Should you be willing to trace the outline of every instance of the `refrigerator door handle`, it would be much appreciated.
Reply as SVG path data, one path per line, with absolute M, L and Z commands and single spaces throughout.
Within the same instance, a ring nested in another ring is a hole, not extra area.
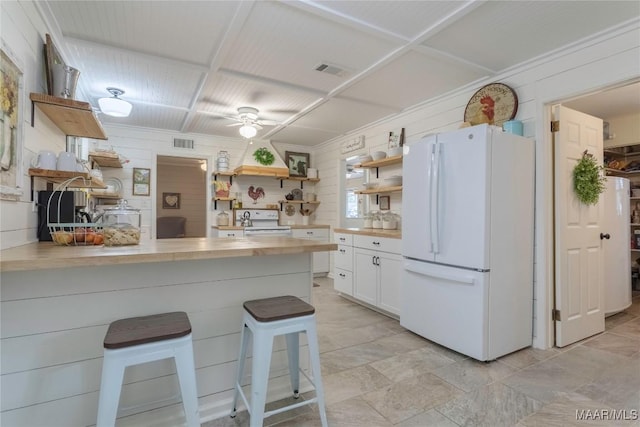
M 432 165 L 431 193 L 430 208 L 431 212 L 430 219 L 431 223 L 430 226 L 432 246 L 432 251 L 435 255 L 439 253 L 439 205 L 440 169 L 440 164 L 441 144 L 436 142 L 433 146 Z
M 444 273 L 435 273 L 429 269 L 422 266 L 414 262 L 405 262 L 404 265 L 404 269 L 411 272 L 425 276 L 441 279 L 457 283 L 468 285 L 474 285 L 475 281 L 475 277 L 464 275 L 455 275 Z
M 435 153 L 436 149 L 436 143 L 434 142 L 431 146 L 431 150 L 429 170 L 429 191 L 428 195 L 429 203 L 428 214 L 429 234 L 429 238 L 430 252 L 434 254 L 434 242 L 433 235 L 434 237 L 433 221 L 433 210 L 434 178 Z

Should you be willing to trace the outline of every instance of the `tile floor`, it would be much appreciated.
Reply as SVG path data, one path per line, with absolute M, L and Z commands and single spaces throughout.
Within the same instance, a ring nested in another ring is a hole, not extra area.
M 538 350 L 529 348 L 503 357 L 490 363 L 479 362 L 435 344 L 405 330 L 397 321 L 348 301 L 334 293 L 332 279 L 321 278 L 313 291 L 313 303 L 316 307 L 326 405 L 329 425 L 337 427 L 430 426 L 569 426 L 573 425 L 640 426 L 637 414 L 640 409 L 640 294 L 634 294 L 633 305 L 624 312 L 606 319 L 606 332 L 562 349 Z M 316 407 L 308 406 L 267 419 L 265 425 L 283 427 L 313 427 L 321 425 Z M 615 421 L 599 419 L 576 420 L 577 410 L 586 410 L 593 416 L 612 409 L 627 411 L 621 414 L 628 419 Z M 244 411 L 233 420 L 227 417 L 207 423 L 203 427 L 248 426 L 248 415 Z

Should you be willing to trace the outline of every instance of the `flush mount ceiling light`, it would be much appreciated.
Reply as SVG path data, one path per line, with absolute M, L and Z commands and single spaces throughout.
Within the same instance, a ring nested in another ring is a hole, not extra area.
M 243 137 L 248 139 L 253 137 L 257 134 L 257 130 L 253 125 L 246 123 L 244 125 L 240 127 L 239 132 Z
M 124 91 L 120 89 L 112 87 L 107 87 L 106 90 L 113 95 L 113 97 L 107 98 L 100 98 L 98 102 L 101 112 L 108 115 L 116 117 L 128 117 L 132 109 L 132 104 L 117 97 L 123 95 Z

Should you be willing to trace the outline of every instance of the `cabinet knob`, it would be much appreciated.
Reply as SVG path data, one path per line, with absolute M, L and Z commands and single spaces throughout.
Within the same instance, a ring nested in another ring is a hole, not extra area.
M 606 239 L 610 239 L 610 235 L 609 233 L 603 234 L 605 233 L 600 233 L 600 238 L 601 240 Z
M 343 249 L 338 250 L 342 253 L 346 253 L 346 251 L 347 250 Z
M 346 241 L 346 238 L 341 238 L 343 237 L 339 238 L 339 240 L 343 242 Z
M 343 278 L 347 277 L 346 276 L 344 273 L 339 273 L 339 276 Z
M 371 243 L 373 243 L 373 245 L 379 246 L 380 244 L 380 242 L 375 241 Z

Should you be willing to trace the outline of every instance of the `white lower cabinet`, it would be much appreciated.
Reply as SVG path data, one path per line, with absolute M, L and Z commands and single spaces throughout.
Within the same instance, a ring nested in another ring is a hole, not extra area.
M 399 316 L 400 295 L 399 294 L 401 270 L 401 262 L 402 258 L 399 254 L 395 254 L 359 248 L 355 247 L 354 250 L 355 267 L 354 272 L 354 297 L 367 303 Z
M 334 254 L 334 289 L 365 303 L 399 316 L 400 298 L 400 282 L 402 263 L 402 258 L 400 254 L 401 239 L 385 238 L 339 233 L 335 233 L 334 240 L 338 245 L 338 249 Z
M 334 233 L 334 242 L 338 244 L 338 250 L 334 252 L 334 289 L 337 291 L 350 296 L 353 296 L 353 248 L 352 244 L 353 240 L 351 234 Z
M 326 228 L 318 228 L 316 229 L 292 229 L 292 237 L 297 238 L 320 241 L 321 242 L 329 242 L 329 230 Z M 326 252 L 313 252 L 313 273 L 328 273 L 329 269 L 329 252 L 325 251 Z

